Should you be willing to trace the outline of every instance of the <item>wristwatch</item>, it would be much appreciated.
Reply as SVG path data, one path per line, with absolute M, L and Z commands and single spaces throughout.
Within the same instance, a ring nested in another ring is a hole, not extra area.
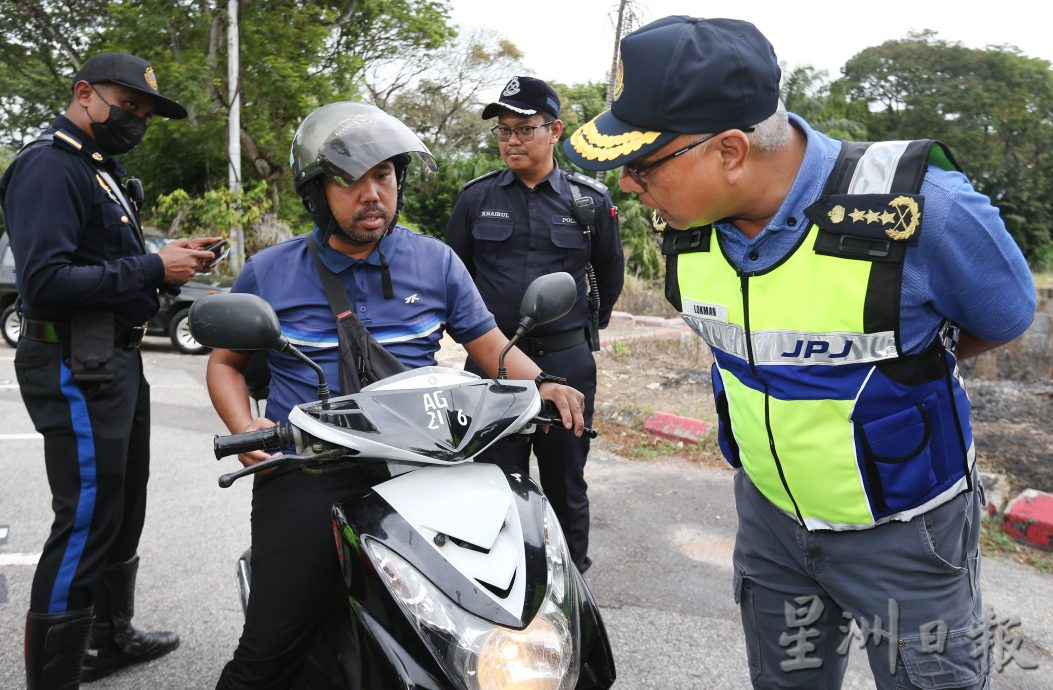
M 534 381 L 539 390 L 543 383 L 550 382 L 561 384 L 566 384 L 566 378 L 546 373 L 543 370 L 535 379 Z

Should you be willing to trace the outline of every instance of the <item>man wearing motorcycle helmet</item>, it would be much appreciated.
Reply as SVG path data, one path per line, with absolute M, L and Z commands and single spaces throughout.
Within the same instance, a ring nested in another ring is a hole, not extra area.
M 371 105 L 340 101 L 320 108 L 306 117 L 294 136 L 290 158 L 294 185 L 315 225 L 313 232 L 260 251 L 249 260 L 231 291 L 257 294 L 274 306 L 284 335 L 324 369 L 329 382 L 342 381 L 339 392 L 350 392 L 341 376 L 337 325 L 315 261 L 340 279 L 357 317 L 377 342 L 406 368 L 433 365 L 444 329 L 491 375 L 496 375 L 499 353 L 507 343 L 460 260 L 444 243 L 397 225 L 406 171 L 414 153 L 433 171 L 437 164 L 425 145 L 404 124 Z M 252 590 L 240 644 L 219 679 L 218 688 L 288 687 L 312 675 L 313 665 L 304 663 L 322 617 L 339 605 L 340 571 L 331 535 L 330 507 L 362 481 L 346 473 L 323 475 L 281 470 L 255 479 L 252 512 Z M 267 351 L 271 377 L 265 417 L 252 418 L 243 373 L 251 355 L 217 348 L 209 359 L 207 380 L 212 402 L 231 433 L 269 427 L 286 420 L 293 405 L 316 398 L 316 375 L 307 365 L 286 353 Z M 510 378 L 538 380 L 542 397 L 557 404 L 567 428 L 583 433 L 583 396 L 576 390 L 549 380 L 520 350 L 512 349 L 505 358 Z M 242 464 L 252 465 L 269 457 L 263 450 L 239 455 Z

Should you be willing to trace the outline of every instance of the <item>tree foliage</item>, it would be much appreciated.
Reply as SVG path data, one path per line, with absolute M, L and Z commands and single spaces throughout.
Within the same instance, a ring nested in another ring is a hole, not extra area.
M 227 3 L 222 0 L 136 0 L 120 3 L 97 0 L 23 0 L 0 5 L 0 66 L 2 93 L 19 95 L 0 98 L 0 140 L 16 147 L 36 134 L 67 104 L 72 76 L 88 55 L 107 49 L 139 54 L 153 64 L 162 91 L 188 107 L 188 120 L 153 124 L 144 142 L 124 158 L 125 165 L 147 181 L 148 202 L 159 192 L 182 189 L 195 196 L 227 184 L 226 126 L 229 109 L 227 81 Z M 400 54 L 439 48 L 453 35 L 446 2 L 434 0 L 272 0 L 268 2 L 240 1 L 239 6 L 242 176 L 246 186 L 259 179 L 266 183 L 272 211 L 299 215 L 299 200 L 289 202 L 288 153 L 293 132 L 301 119 L 320 104 L 359 96 L 359 80 L 365 65 Z
M 452 204 L 465 182 L 500 165 L 496 144 L 478 114 L 509 76 L 523 72 L 520 50 L 493 32 L 460 34 L 449 23 L 448 0 L 239 0 L 242 176 L 249 213 L 262 215 L 257 227 L 281 227 L 275 216 L 298 232 L 311 226 L 289 181 L 287 158 L 292 135 L 301 119 L 319 105 L 341 99 L 370 100 L 407 123 L 431 147 L 441 166 L 437 175 L 412 165 L 401 218 L 427 233 L 442 237 Z M 163 92 L 188 106 L 186 121 L 153 122 L 145 141 L 121 161 L 146 181 L 148 221 L 171 223 L 178 200 L 184 205 L 183 232 L 195 227 L 194 213 L 212 218 L 199 226 L 229 221 L 235 199 L 224 196 L 228 173 L 226 130 L 230 105 L 227 80 L 227 2 L 223 0 L 22 0 L 0 3 L 0 168 L 69 102 L 71 77 L 89 56 L 104 49 L 137 53 L 152 62 Z M 860 140 L 936 137 L 950 146 L 977 188 L 995 200 L 1012 234 L 1033 263 L 1053 269 L 1053 71 L 1047 61 L 1026 57 L 1013 47 L 998 46 L 979 50 L 940 40 L 930 31 L 864 49 L 849 61 L 836 81 L 807 65 L 784 70 L 782 96 L 788 107 L 831 136 Z M 608 171 L 603 178 L 619 211 L 629 270 L 648 279 L 660 275 L 662 263 L 648 208 L 618 188 L 619 171 Z M 606 85 L 599 82 L 569 85 L 550 81 L 562 97 L 566 137 L 605 108 Z M 571 167 L 557 146 L 556 156 L 562 168 Z

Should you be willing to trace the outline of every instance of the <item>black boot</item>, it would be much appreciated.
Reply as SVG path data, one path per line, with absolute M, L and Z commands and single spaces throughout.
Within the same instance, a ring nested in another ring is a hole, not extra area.
M 29 612 L 26 619 L 25 640 L 25 664 L 28 690 L 74 690 L 79 687 L 81 679 L 81 664 L 92 623 L 92 608 L 57 614 L 44 614 Z
M 139 560 L 137 555 L 125 563 L 109 566 L 105 569 L 95 602 L 96 619 L 83 663 L 83 682 L 90 682 L 108 675 L 125 666 L 155 659 L 176 649 L 180 641 L 178 636 L 171 632 L 142 632 L 132 627 L 131 622 L 134 612 L 134 600 L 135 582 Z

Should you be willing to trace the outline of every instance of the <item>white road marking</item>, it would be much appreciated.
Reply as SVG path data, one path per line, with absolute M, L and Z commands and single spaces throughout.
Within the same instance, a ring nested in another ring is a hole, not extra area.
M 41 553 L 32 554 L 14 553 L 8 554 L 0 554 L 0 566 L 17 565 L 36 565 L 40 557 Z

